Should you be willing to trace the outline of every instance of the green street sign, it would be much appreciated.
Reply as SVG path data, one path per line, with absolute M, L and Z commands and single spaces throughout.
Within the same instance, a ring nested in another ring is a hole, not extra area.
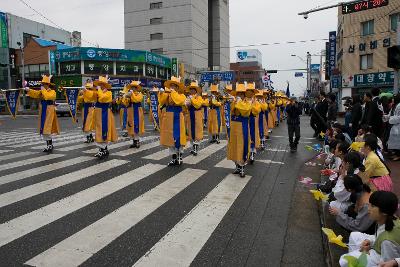
M 7 18 L 5 13 L 0 12 L 0 31 L 1 39 L 0 41 L 1 43 L 0 47 L 3 48 L 8 48 L 8 33 L 7 22 Z
M 176 58 L 172 58 L 171 63 L 172 67 L 171 65 L 172 72 L 171 75 L 177 77 L 179 72 L 178 65 L 178 59 Z

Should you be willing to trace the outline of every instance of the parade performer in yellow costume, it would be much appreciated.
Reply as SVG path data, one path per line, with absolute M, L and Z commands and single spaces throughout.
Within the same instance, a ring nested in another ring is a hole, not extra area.
M 271 102 L 269 106 L 270 108 L 270 112 L 272 116 L 274 126 L 276 127 L 280 124 L 279 123 L 277 120 L 277 114 L 276 99 L 274 95 L 272 95 L 271 100 Z
M 123 137 L 127 137 L 128 135 L 127 129 L 128 113 L 128 109 L 130 106 L 130 98 L 124 95 L 128 93 L 128 89 L 125 85 L 124 88 L 121 92 L 120 90 L 120 96 L 118 96 L 116 100 L 116 104 L 119 105 L 120 113 L 120 125 Z
M 171 80 L 167 80 L 164 85 L 165 87 L 165 92 L 160 97 L 160 105 L 165 106 L 165 112 L 163 113 L 162 124 L 160 135 L 160 144 L 169 148 L 170 153 L 172 156 L 172 160 L 168 164 L 168 166 L 181 165 L 183 161 L 182 156 L 183 149 L 187 142 L 185 125 L 183 111 L 183 107 L 186 102 L 186 97 L 184 94 L 185 87 L 180 78 L 172 76 Z
M 110 142 L 116 142 L 118 139 L 117 131 L 116 130 L 114 116 L 111 110 L 112 96 L 112 92 L 108 89 L 111 89 L 111 84 L 108 83 L 108 76 L 99 76 L 99 80 L 95 80 L 93 84 L 97 87 L 97 92 L 91 92 L 96 95 L 96 100 L 94 116 L 95 118 L 95 128 L 96 132 L 95 137 L 96 144 L 99 148 L 99 152 L 94 155 L 101 160 L 109 155 L 108 147 L 107 147 Z
M 257 151 L 257 150 L 260 146 L 259 124 L 258 117 L 259 119 L 259 114 L 261 111 L 261 105 L 258 101 L 255 96 L 256 91 L 255 87 L 255 83 L 251 84 L 248 84 L 248 86 L 246 92 L 246 98 L 248 98 L 248 100 L 252 105 L 252 109 L 249 118 L 249 127 L 250 131 L 251 147 L 249 161 L 250 164 L 253 164 L 255 159 L 255 155 Z
M 189 112 L 187 128 L 188 138 L 191 143 L 192 147 L 191 154 L 197 157 L 198 152 L 198 148 L 200 143 L 203 138 L 203 120 L 204 112 L 202 108 L 203 103 L 203 99 L 201 95 L 202 94 L 202 90 L 197 81 L 193 81 L 187 88 L 190 94 L 187 98 L 186 103 Z
M 268 135 L 266 135 L 266 139 L 269 139 L 269 135 L 274 127 L 273 119 L 270 110 L 270 103 L 271 105 L 270 96 L 270 92 L 268 89 L 264 89 L 264 96 L 266 104 L 267 110 L 265 111 L 265 115 L 267 123 L 267 131 Z
M 221 130 L 222 123 L 221 114 L 221 107 L 222 103 L 218 100 L 219 93 L 218 89 L 218 85 L 216 85 L 212 84 L 210 88 L 211 96 L 211 98 L 209 104 L 208 126 L 208 131 L 211 136 L 212 136 L 211 139 L 210 143 L 215 143 L 219 144 L 220 142 L 219 137 Z
M 144 98 L 143 94 L 141 93 L 142 89 L 141 84 L 140 86 L 140 81 L 133 81 L 127 85 L 128 92 L 125 97 L 129 98 L 131 104 L 128 110 L 128 124 L 127 128 L 128 132 L 128 135 L 132 137 L 134 143 L 129 148 L 140 148 L 140 136 L 144 135 L 145 130 L 144 125 L 144 114 L 142 106 L 142 102 Z
M 95 95 L 91 93 L 87 93 L 89 92 L 93 90 L 94 90 L 93 83 L 91 82 L 87 82 L 84 89 L 79 92 L 78 101 L 78 102 L 83 103 L 82 110 L 82 130 L 85 136 L 86 136 L 86 141 L 83 143 L 89 143 L 94 142 L 94 138 L 93 135 L 95 127 L 94 120 L 94 110 L 96 99 Z
M 240 174 L 240 177 L 245 177 L 245 173 L 244 168 L 249 156 L 250 144 L 249 118 L 252 108 L 251 103 L 245 97 L 246 88 L 244 84 L 236 84 L 236 90 L 232 92 L 236 97 L 231 106 L 231 127 L 227 150 L 227 159 L 232 161 L 236 164 L 236 168 L 233 174 Z
M 40 99 L 39 114 L 39 132 L 43 139 L 46 140 L 47 145 L 43 152 L 52 152 L 54 147 L 52 141 L 52 135 L 57 135 L 60 133 L 58 121 L 57 116 L 55 110 L 55 106 L 56 92 L 49 86 L 55 86 L 51 81 L 51 75 L 49 76 L 43 75 L 41 83 L 42 85 L 40 90 L 36 90 L 28 88 L 24 89 L 27 91 L 29 97 L 33 98 Z
M 277 114 L 277 118 L 278 126 L 283 120 L 283 116 L 282 111 L 283 103 L 282 96 L 279 92 L 276 103 Z
M 208 120 L 209 106 L 209 97 L 207 93 L 208 92 L 203 92 L 202 94 L 203 102 L 203 106 L 202 104 L 203 109 L 204 123 L 204 128 L 206 128 L 208 124 Z
M 260 147 L 263 151 L 265 149 L 265 145 L 266 137 L 268 136 L 268 132 L 267 117 L 266 113 L 268 109 L 268 105 L 266 102 L 263 92 L 263 90 L 258 90 L 258 91 L 255 96 L 257 100 L 260 104 L 261 110 L 258 117 L 259 134 L 261 145 L 260 143 Z

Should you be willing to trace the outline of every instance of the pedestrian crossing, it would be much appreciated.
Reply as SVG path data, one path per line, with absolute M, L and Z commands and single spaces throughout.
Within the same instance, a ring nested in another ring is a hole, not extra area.
M 101 161 L 88 154 L 97 152 L 97 148 L 92 144 L 77 144 L 73 138 L 59 142 L 53 154 L 44 154 L 35 150 L 40 148 L 34 144 L 8 149 L 0 149 L 0 162 L 0 256 L 6 265 L 52 266 L 76 266 L 84 264 L 96 257 L 101 257 L 110 246 L 119 243 L 141 224 L 170 205 L 179 210 L 181 206 L 177 198 L 192 198 L 191 191 L 205 186 L 204 193 L 189 206 L 166 231 L 160 232 L 157 240 L 149 239 L 144 251 L 134 256 L 131 266 L 189 266 L 231 209 L 252 179 L 252 175 L 248 174 L 244 179 L 230 173 L 234 165 L 226 159 L 227 140 L 221 140 L 221 144 L 209 144 L 207 139 L 202 141 L 198 156 L 192 156 L 187 152 L 190 148 L 189 142 L 184 153 L 184 165 L 177 167 L 166 167 L 166 159 L 170 156 L 167 149 L 160 148 L 158 136 L 151 135 L 142 138 L 142 143 L 139 149 L 127 149 L 132 142 L 129 138 L 109 146 L 110 154 L 109 159 Z M 262 154 L 255 165 L 265 168 L 266 164 L 274 167 L 285 163 L 268 157 L 288 152 L 285 148 L 276 146 Z M 60 225 L 67 230 L 59 232 L 55 229 Z M 22 249 L 23 246 L 30 246 L 29 250 Z M 20 151 L 27 147 L 31 151 Z M 146 234 L 139 237 L 146 240 Z

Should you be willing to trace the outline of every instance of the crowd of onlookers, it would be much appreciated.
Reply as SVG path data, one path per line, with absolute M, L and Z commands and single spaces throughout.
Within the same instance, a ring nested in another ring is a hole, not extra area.
M 381 94 L 379 88 L 373 88 L 370 93 L 366 93 L 362 102 L 358 95 L 346 100 L 345 124 L 337 123 L 337 105 L 335 95 L 327 95 L 322 92 L 317 103 L 311 109 L 311 118 L 310 123 L 314 130 L 316 137 L 324 140 L 326 157 L 325 164 L 329 170 L 330 176 L 325 183 L 318 185 L 318 189 L 328 195 L 329 213 L 334 216 L 338 225 L 350 232 L 348 245 L 349 249 L 348 253 L 342 256 L 339 263 L 342 266 L 349 266 L 348 256 L 359 257 L 364 253 L 367 258 L 367 266 L 399 266 L 400 262 L 400 221 L 396 216 L 399 205 L 397 196 L 393 192 L 393 184 L 391 176 L 391 171 L 387 163 L 388 158 L 399 161 L 400 143 L 400 95 Z

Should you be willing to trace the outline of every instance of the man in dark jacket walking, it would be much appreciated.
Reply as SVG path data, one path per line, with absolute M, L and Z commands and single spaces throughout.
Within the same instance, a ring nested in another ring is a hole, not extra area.
M 287 117 L 288 132 L 289 138 L 290 148 L 293 153 L 297 150 L 297 146 L 300 138 L 300 116 L 302 112 L 301 108 L 300 108 L 298 102 L 297 104 L 296 98 L 291 98 L 291 100 L 288 106 L 286 107 Z M 293 140 L 293 135 L 295 135 L 295 140 Z

